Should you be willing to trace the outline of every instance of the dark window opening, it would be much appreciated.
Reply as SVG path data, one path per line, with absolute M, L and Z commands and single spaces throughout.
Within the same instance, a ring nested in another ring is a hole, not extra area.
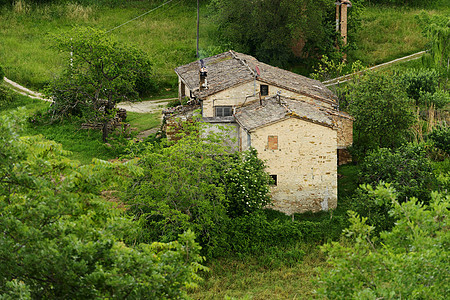
M 180 88 L 180 93 L 181 99 L 185 97 L 186 96 L 185 91 L 185 84 L 182 82 L 181 81 Z
M 223 117 L 232 116 L 232 107 L 230 106 L 216 106 L 215 109 L 215 116 L 218 117 Z
M 271 185 L 277 186 L 277 175 L 270 175 L 271 179 L 272 177 L 272 181 Z
M 260 85 L 260 92 L 261 96 L 267 96 L 269 93 L 269 86 L 267 85 Z

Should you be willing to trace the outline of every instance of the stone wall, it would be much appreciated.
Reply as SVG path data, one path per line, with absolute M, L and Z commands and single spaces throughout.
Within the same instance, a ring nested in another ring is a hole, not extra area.
M 259 95 L 260 85 L 266 83 L 256 80 L 256 82 L 248 82 L 217 93 L 210 96 L 203 100 L 203 117 L 214 117 L 214 106 L 241 106 L 244 102 L 248 103 L 252 101 L 259 100 Z M 279 90 L 281 95 L 287 97 L 304 101 L 312 104 L 321 105 L 328 108 L 332 108 L 331 104 L 306 96 L 281 88 L 269 84 L 269 93 L 266 97 L 275 96 Z M 252 95 L 256 93 L 256 97 Z
M 251 139 L 251 146 L 257 150 L 260 158 L 265 160 L 269 174 L 277 176 L 277 186 L 272 186 L 271 191 L 274 202 L 274 208 L 287 214 L 333 209 L 337 207 L 337 153 L 336 149 L 337 137 L 337 131 L 330 128 L 295 118 L 289 119 L 258 129 L 250 133 Z M 277 143 L 269 145 L 269 135 L 273 142 L 275 135 Z M 243 151 L 247 149 L 246 145 L 241 145 Z

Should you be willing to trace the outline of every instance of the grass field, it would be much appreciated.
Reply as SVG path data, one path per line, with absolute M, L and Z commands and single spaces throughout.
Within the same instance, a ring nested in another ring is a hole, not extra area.
M 425 50 L 427 41 L 422 34 L 422 28 L 415 16 L 425 11 L 423 8 L 413 8 L 405 6 L 396 7 L 375 5 L 367 5 L 367 6 L 361 17 L 362 21 L 362 25 L 355 38 L 357 49 L 349 52 L 349 61 L 360 60 L 367 66 L 371 66 L 424 50 Z M 435 9 L 427 9 L 426 13 L 430 15 L 442 15 L 450 13 L 450 5 L 445 5 L 443 0 Z
M 83 6 L 78 4 L 44 5 L 39 6 L 31 5 L 22 0 L 12 7 L 6 6 L 1 8 L 0 15 L 0 34 L 2 38 L 0 45 L 0 62 L 4 67 L 7 77 L 30 88 L 37 89 L 42 89 L 49 81 L 60 73 L 68 57 L 61 54 L 50 48 L 51 42 L 51 34 L 62 32 L 76 25 L 91 26 L 105 30 L 109 30 L 123 23 L 156 7 L 159 1 L 128 1 L 123 5 L 116 7 Z M 131 23 L 109 32 L 123 43 L 132 43 L 147 53 L 153 63 L 155 79 L 159 84 L 163 95 L 173 96 L 176 90 L 171 90 L 176 84 L 177 79 L 173 70 L 176 66 L 187 63 L 195 59 L 196 39 L 196 6 L 188 1 L 182 0 L 171 3 Z M 202 38 L 201 45 L 208 43 Z
M 158 6 L 163 1 L 128 1 L 115 7 L 96 5 L 85 6 L 78 4 L 32 5 L 26 0 L 18 0 L 14 6 L 5 6 L 0 9 L 0 34 L 2 38 L 0 45 L 0 62 L 4 67 L 7 77 L 27 87 L 38 90 L 44 88 L 46 84 L 61 72 L 68 59 L 68 54 L 61 54 L 50 48 L 52 34 L 63 32 L 76 25 L 90 26 L 106 30 L 110 30 L 121 24 Z M 159 94 L 163 97 L 172 97 L 176 95 L 176 74 L 172 71 L 175 67 L 189 62 L 195 59 L 196 41 L 196 8 L 195 1 L 181 0 L 172 2 L 126 25 L 109 32 L 122 42 L 136 45 L 148 54 L 153 64 L 155 74 L 154 78 L 160 87 Z M 350 51 L 349 61 L 359 59 L 366 65 L 373 65 L 425 49 L 426 40 L 422 36 L 420 27 L 414 17 L 420 13 L 420 9 L 398 7 L 368 6 L 362 17 L 362 27 L 356 37 L 357 50 Z M 216 28 L 209 17 L 210 13 L 204 0 L 201 10 L 200 50 L 203 55 L 209 55 L 226 48 L 213 43 Z M 443 6 L 441 8 L 427 11 L 431 14 L 449 13 L 450 8 Z
M 29 122 L 25 122 L 24 131 L 24 135 L 42 135 L 48 139 L 61 143 L 64 149 L 72 152 L 69 158 L 78 160 L 83 164 L 90 163 L 93 157 L 106 160 L 117 158 L 121 154 L 127 140 L 121 137 L 115 136 L 115 139 L 106 144 L 102 142 L 102 135 L 100 131 L 88 130 L 84 130 L 80 129 L 80 121 L 75 119 L 73 120 L 67 120 L 61 123 L 56 124 Z M 41 112 L 45 112 L 51 103 L 45 101 L 32 99 L 21 95 L 17 95 L 15 101 L 8 106 L 0 108 L 0 114 L 5 115 L 9 113 L 17 114 L 17 109 L 20 108 L 21 114 L 27 119 L 36 119 L 35 113 Z M 133 129 L 138 132 L 159 126 L 160 122 L 160 114 L 145 114 L 128 112 L 127 120 Z

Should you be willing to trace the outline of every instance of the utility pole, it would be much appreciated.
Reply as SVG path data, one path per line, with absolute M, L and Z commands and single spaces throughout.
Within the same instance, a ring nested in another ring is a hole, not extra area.
M 197 33 L 196 50 L 196 55 L 198 59 L 199 57 L 199 25 L 200 21 L 199 16 L 199 0 L 197 0 Z

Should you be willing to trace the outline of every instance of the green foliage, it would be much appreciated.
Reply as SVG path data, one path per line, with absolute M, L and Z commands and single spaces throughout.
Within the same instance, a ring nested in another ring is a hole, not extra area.
M 450 196 L 433 193 L 429 206 L 423 205 L 415 199 L 402 203 L 397 202 L 391 190 L 392 208 L 392 214 L 397 220 L 392 230 L 382 232 L 380 238 L 380 244 L 371 236 L 375 228 L 367 224 L 367 218 L 358 216 L 355 212 L 350 212 L 350 218 L 351 226 L 344 233 L 344 241 L 326 244 L 321 249 L 328 254 L 329 270 L 322 269 L 319 279 L 320 287 L 318 291 L 318 295 L 333 299 L 446 299 L 450 287 L 448 277 L 450 270 L 448 258 L 450 254 L 449 249 L 450 232 L 448 230 Z
M 228 203 L 227 214 L 231 217 L 242 216 L 260 210 L 270 204 L 271 200 L 269 192 L 269 186 L 271 179 L 269 175 L 265 170 L 264 162 L 257 157 L 257 151 L 253 148 L 246 152 L 238 152 L 233 156 L 231 165 L 225 173 L 223 177 L 225 193 Z
M 433 94 L 437 91 L 438 87 L 438 82 L 439 76 L 438 72 L 434 69 L 417 69 L 413 68 L 403 72 L 400 76 L 400 83 L 405 89 L 409 97 L 415 100 L 416 104 L 418 104 L 424 93 L 429 94 Z
M 334 26 L 331 20 L 334 9 L 333 2 L 320 0 L 321 1 L 301 0 L 290 1 L 282 0 L 265 0 L 256 2 L 233 0 L 212 0 L 211 4 L 215 12 L 214 20 L 219 26 L 218 30 L 223 43 L 231 45 L 235 50 L 254 55 L 261 60 L 279 66 L 286 66 L 288 62 L 293 60 L 295 51 L 297 56 L 308 57 L 320 53 L 334 53 Z
M 3 82 L 3 78 L 5 75 L 2 65 L 0 65 L 0 83 Z
M 437 90 L 434 94 L 426 92 L 420 94 L 420 99 L 419 97 L 418 103 L 425 106 L 430 107 L 432 106 L 437 109 L 441 109 L 443 108 L 450 103 L 450 92 L 442 90 Z
M 448 83 L 448 78 L 450 74 L 450 13 L 442 16 L 430 16 L 424 13 L 423 13 L 418 17 L 424 27 L 423 32 L 426 37 L 430 40 L 431 48 L 428 54 L 423 56 L 423 61 L 425 65 L 435 68 L 440 74 L 444 84 Z
M 390 148 L 397 147 L 405 141 L 408 135 L 408 130 L 414 121 L 413 113 L 410 108 L 409 100 L 403 88 L 393 75 L 380 73 L 366 72 L 363 76 L 359 77 L 348 85 L 348 89 L 345 95 L 345 99 L 348 103 L 348 110 L 355 119 L 354 124 L 354 149 L 357 156 L 364 156 L 367 151 L 381 147 L 386 147 Z
M 426 7 L 431 6 L 436 3 L 440 1 L 441 0 L 378 0 L 373 2 L 370 0 L 368 0 L 368 2 L 374 5 L 381 5 L 385 4 L 390 5 L 409 6 L 418 7 Z
M 83 166 L 65 157 L 66 152 L 57 143 L 45 140 L 40 136 L 20 136 L 17 131 L 21 126 L 9 116 L 0 119 L 0 210 L 2 217 L 0 221 L 0 294 L 14 298 L 18 297 L 76 299 L 109 298 L 154 299 L 177 298 L 186 297 L 184 287 L 194 285 L 200 279 L 195 271 L 205 268 L 198 264 L 203 260 L 199 255 L 200 248 L 195 242 L 193 232 L 187 232 L 179 237 L 179 241 L 168 243 L 136 244 L 135 239 L 137 235 L 135 225 L 123 213 L 99 196 L 103 189 L 116 189 L 126 177 L 141 172 L 131 163 L 115 164 L 95 159 L 92 164 Z
M 176 142 L 164 141 L 160 144 L 134 145 L 129 155 L 140 157 L 139 163 L 144 171 L 143 175 L 136 178 L 127 193 L 127 203 L 134 214 L 143 221 L 146 233 L 142 238 L 148 241 L 158 240 L 171 241 L 181 232 L 191 229 L 197 233 L 206 255 L 211 256 L 222 254 L 219 252 L 228 250 L 226 233 L 231 217 L 247 214 L 260 209 L 269 202 L 268 189 L 269 176 L 264 172 L 264 164 L 256 157 L 256 152 L 230 154 L 227 142 L 229 138 L 226 130 L 218 134 L 206 131 L 206 124 L 195 121 L 179 123 L 180 132 Z
M 124 101 L 134 101 L 138 99 L 138 88 L 148 88 L 150 81 L 151 64 L 144 53 L 131 46 L 125 46 L 102 31 L 91 28 L 76 27 L 69 32 L 55 37 L 54 42 L 56 49 L 70 54 L 66 71 L 61 77 L 54 81 L 50 87 L 50 96 L 54 99 L 53 113 L 63 118 L 69 115 L 75 115 L 82 116 L 91 121 L 103 123 L 103 138 L 105 142 L 108 131 L 107 124 L 115 115 L 115 104 Z
M 433 142 L 434 146 L 442 150 L 448 154 L 446 155 L 450 155 L 450 127 L 448 126 L 441 126 L 439 127 L 435 127 L 432 132 L 428 135 L 428 138 Z
M 0 83 L 0 109 L 1 109 L 10 105 L 16 98 L 14 94 L 12 93 L 10 89 Z
M 356 191 L 352 198 L 351 208 L 362 217 L 367 218 L 367 224 L 374 227 L 374 233 L 378 234 L 382 231 L 390 230 L 393 227 L 395 220 L 389 213 L 391 209 L 391 203 L 396 192 L 395 191 L 391 184 L 386 184 L 381 181 L 380 183 L 374 183 L 375 189 L 369 184 L 363 184 Z
M 373 151 L 367 156 L 361 166 L 361 171 L 360 176 L 362 183 L 370 184 L 375 186 L 382 182 L 391 183 L 393 188 L 398 192 L 399 201 L 403 202 L 408 198 L 415 197 L 427 202 L 430 198 L 430 191 L 436 187 L 436 180 L 430 160 L 426 156 L 426 149 L 421 145 L 408 144 L 395 150 L 391 150 L 383 148 Z

